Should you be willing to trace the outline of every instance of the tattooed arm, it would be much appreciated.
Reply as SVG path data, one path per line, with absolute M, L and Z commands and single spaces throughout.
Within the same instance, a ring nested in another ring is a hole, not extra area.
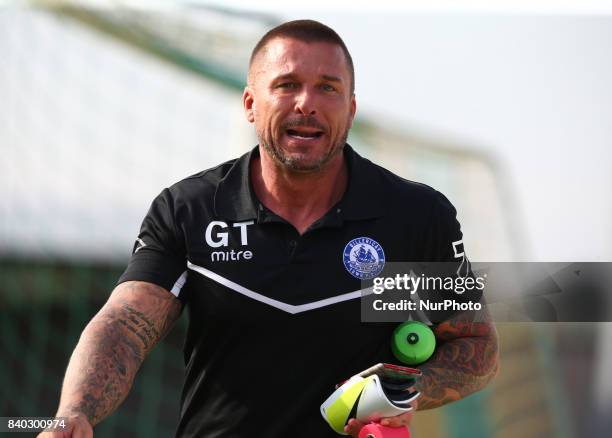
M 498 343 L 497 332 L 487 312 L 484 322 L 472 322 L 471 314 L 464 312 L 438 325 L 434 330 L 438 343 L 434 356 L 425 364 L 419 368 L 423 371 L 423 376 L 418 384 L 421 395 L 418 401 L 418 410 L 435 408 L 463 398 L 484 388 L 495 377 L 499 366 Z
M 64 380 L 57 417 L 69 417 L 74 432 L 54 435 L 59 437 L 82 436 L 91 436 L 91 428 L 113 412 L 126 397 L 132 385 L 135 375 L 147 354 L 161 338 L 167 334 L 180 314 L 181 305 L 178 299 L 168 291 L 151 283 L 132 281 L 118 285 L 104 306 L 85 328 L 70 360 Z
M 421 393 L 420 397 L 410 404 L 418 410 L 435 408 L 467 396 L 484 388 L 496 375 L 499 365 L 497 332 L 485 309 L 478 313 L 484 321 L 474 322 L 471 314 L 464 312 L 438 325 L 434 330 L 438 344 L 434 355 L 423 365 L 418 367 L 423 373 L 415 388 L 410 388 L 409 392 L 418 389 Z M 414 415 L 414 410 L 403 414 L 382 419 L 381 425 L 397 428 L 409 426 Z M 365 424 L 353 418 L 348 421 L 344 431 L 353 437 L 357 438 Z

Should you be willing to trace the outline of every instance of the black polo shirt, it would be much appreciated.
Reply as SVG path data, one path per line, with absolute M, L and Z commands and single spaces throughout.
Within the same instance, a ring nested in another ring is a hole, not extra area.
M 365 241 L 372 254 L 363 257 L 384 257 L 384 261 L 445 261 L 455 259 L 457 242 L 462 240 L 455 209 L 443 195 L 428 186 L 407 181 L 359 156 L 348 144 L 343 150 L 349 171 L 349 182 L 343 198 L 301 236 L 293 226 L 258 202 L 250 181 L 250 161 L 259 154 L 258 147 L 237 159 L 187 178 L 165 190 L 155 199 L 143 223 L 131 260 L 119 282 L 131 280 L 149 281 L 168 289 L 182 301 L 190 317 L 185 349 L 186 376 L 181 403 L 181 417 L 177 437 L 336 437 L 321 417 L 319 406 L 332 391 L 336 383 L 380 361 L 392 361 L 389 344 L 394 324 L 361 323 L 359 292 L 371 272 L 357 272 L 347 264 L 347 245 Z

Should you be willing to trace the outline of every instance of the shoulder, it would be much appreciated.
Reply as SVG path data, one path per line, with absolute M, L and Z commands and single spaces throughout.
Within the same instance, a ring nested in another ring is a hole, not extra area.
M 189 203 L 195 201 L 201 202 L 203 200 L 214 197 L 216 191 L 219 184 L 237 162 L 240 159 L 236 158 L 222 163 L 218 165 L 189 176 L 173 184 L 162 192 L 172 199 L 173 203 Z
M 422 214 L 427 212 L 435 214 L 435 211 L 445 210 L 454 214 L 456 210 L 444 194 L 429 185 L 404 178 L 379 165 L 375 164 L 365 158 L 361 158 L 362 164 L 372 178 L 372 185 L 374 189 L 370 196 L 377 196 L 384 201 L 388 209 L 406 211 L 408 210 L 413 212 L 418 211 Z

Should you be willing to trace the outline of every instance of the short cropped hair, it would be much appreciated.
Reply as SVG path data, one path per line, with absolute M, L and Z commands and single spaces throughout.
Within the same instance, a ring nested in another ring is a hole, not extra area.
M 323 42 L 338 45 L 342 50 L 345 56 L 347 65 L 350 75 L 351 82 L 350 86 L 351 94 L 354 94 L 355 80 L 354 66 L 352 58 L 345 44 L 339 35 L 331 28 L 319 22 L 312 20 L 294 20 L 282 24 L 270 30 L 261 38 L 252 51 L 249 63 L 249 71 L 257 56 L 265 47 L 270 41 L 276 38 L 290 38 L 305 42 Z

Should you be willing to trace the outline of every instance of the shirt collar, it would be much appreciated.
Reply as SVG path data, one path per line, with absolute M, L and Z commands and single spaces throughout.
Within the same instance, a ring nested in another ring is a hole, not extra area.
M 356 153 L 350 145 L 346 144 L 344 154 L 349 172 L 349 180 L 346 192 L 334 208 L 342 220 L 358 220 L 379 217 L 384 214 L 384 206 L 381 198 L 385 195 L 380 192 L 381 176 L 380 168 Z M 259 155 L 259 147 L 255 145 L 253 149 L 236 160 L 228 172 L 219 182 L 214 197 L 214 204 L 217 217 L 231 221 L 243 221 L 258 218 L 258 210 L 261 205 L 253 190 L 250 175 L 250 162 Z

